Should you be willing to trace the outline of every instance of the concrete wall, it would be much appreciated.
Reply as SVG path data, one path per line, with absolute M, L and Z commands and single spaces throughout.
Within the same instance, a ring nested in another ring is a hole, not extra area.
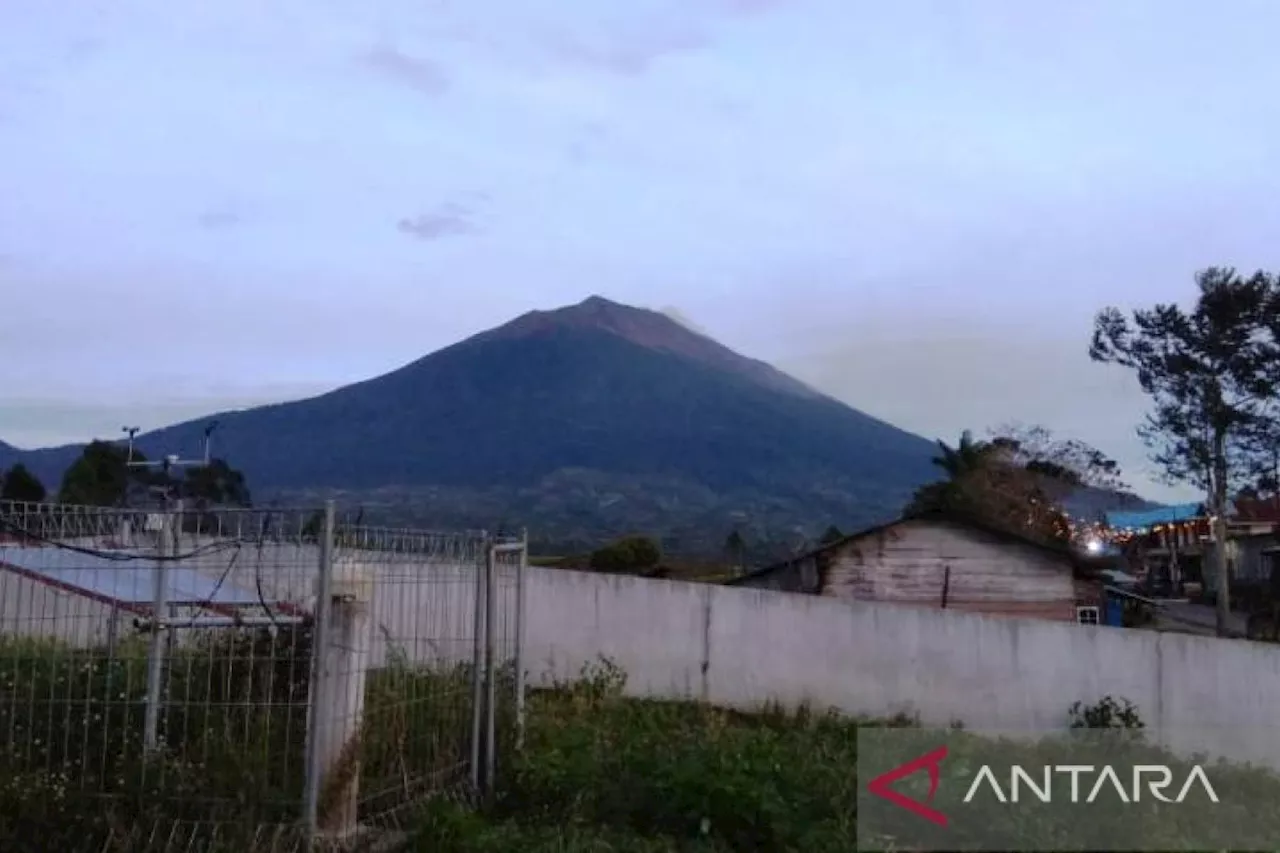
M 1280 707 L 1280 648 L 1248 642 L 972 614 L 902 605 L 847 602 L 816 596 L 534 568 L 529 569 L 526 667 L 533 681 L 571 678 L 603 654 L 627 671 L 632 694 L 670 698 L 696 698 L 746 708 L 772 699 L 791 706 L 805 702 L 855 715 L 918 714 L 925 724 L 946 725 L 957 719 L 973 730 L 1014 733 L 1065 729 L 1073 702 L 1093 703 L 1108 695 L 1130 699 L 1153 732 L 1173 748 L 1280 766 L 1280 741 L 1273 736 L 1275 710 Z
M 804 702 L 854 715 L 918 714 L 925 724 L 945 725 L 957 720 L 974 730 L 1013 733 L 1063 729 L 1073 702 L 1093 703 L 1108 695 L 1130 699 L 1157 736 L 1178 749 L 1280 766 L 1280 739 L 1273 738 L 1273 719 L 1280 702 L 1280 647 L 1246 642 L 973 614 L 896 604 L 848 602 L 826 597 L 529 567 L 524 665 L 532 683 L 573 678 L 604 655 L 626 670 L 632 694 L 666 698 L 695 698 L 729 706 L 750 707 L 772 700 L 792 707 Z M 375 577 L 373 666 L 382 665 L 392 647 L 420 664 L 468 661 L 474 636 L 475 568 L 445 559 L 427 561 L 378 555 L 369 557 Z M 233 567 L 224 553 L 210 558 L 207 570 L 248 585 L 260 577 L 268 591 L 305 605 L 314 579 L 315 553 L 302 549 L 265 555 L 243 554 Z M 8 585 L 0 591 L 6 631 L 18 621 L 34 634 L 45 613 L 56 623 L 83 626 L 82 642 L 102 638 L 104 614 L 80 602 L 46 599 L 43 591 Z M 510 655 L 515 635 L 514 567 L 505 564 L 499 571 L 501 595 L 497 626 L 503 657 Z

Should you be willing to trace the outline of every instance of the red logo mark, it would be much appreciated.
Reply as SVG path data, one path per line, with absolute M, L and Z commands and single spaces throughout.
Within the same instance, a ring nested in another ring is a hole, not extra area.
M 901 765 L 871 780 L 867 786 L 870 792 L 920 817 L 943 827 L 948 826 L 948 817 L 925 804 L 932 802 L 940 782 L 940 763 L 948 754 L 947 746 L 943 746 L 907 763 Z M 928 771 L 930 783 L 928 794 L 924 803 L 914 800 L 891 788 L 892 784 L 923 769 Z

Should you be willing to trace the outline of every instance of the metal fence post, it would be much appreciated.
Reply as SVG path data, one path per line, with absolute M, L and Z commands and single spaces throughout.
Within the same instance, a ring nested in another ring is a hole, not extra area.
M 485 575 L 485 598 L 486 612 L 484 638 L 485 676 L 485 773 L 484 790 L 487 795 L 492 791 L 495 775 L 496 753 L 496 686 L 497 676 L 495 662 L 497 613 L 496 544 L 489 540 L 486 550 Z
M 173 537 L 173 516 L 167 508 L 162 514 L 157 557 L 153 582 L 153 596 L 148 655 L 147 687 L 144 716 L 144 750 L 151 753 L 158 747 L 158 729 L 167 634 L 168 629 L 166 616 L 168 609 L 167 596 L 168 590 L 167 571 Z
M 322 529 L 319 536 L 319 563 L 310 647 L 310 667 L 307 706 L 307 722 L 305 768 L 304 819 L 308 833 L 312 836 L 318 834 L 318 808 L 322 771 L 320 759 L 320 745 L 324 737 L 319 730 L 326 716 L 318 711 L 329 698 L 325 695 L 324 649 L 328 639 L 329 617 L 333 569 L 335 514 L 335 502 L 330 500 L 325 503 Z
M 525 674 L 523 656 L 526 620 L 525 613 L 528 552 L 528 532 L 524 529 L 521 538 L 522 544 L 516 569 L 515 644 L 514 654 L 515 676 L 515 711 L 516 723 L 515 744 L 516 750 L 523 749 L 525 729 Z
M 486 565 L 476 560 L 473 564 L 475 575 L 473 619 L 473 649 L 471 675 L 472 698 L 473 702 L 472 717 L 470 779 L 474 790 L 481 790 L 482 781 L 481 771 L 484 707 L 484 691 L 483 670 L 485 661 L 484 654 L 484 637 L 487 612 L 485 598 L 487 579 Z M 487 534 L 483 534 L 482 542 L 488 554 L 489 545 Z

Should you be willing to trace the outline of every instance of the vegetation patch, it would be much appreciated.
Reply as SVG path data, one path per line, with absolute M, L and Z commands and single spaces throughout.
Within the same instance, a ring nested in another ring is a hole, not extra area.
M 858 720 L 804 708 L 790 713 L 775 707 L 756 713 L 742 713 L 699 704 L 636 700 L 623 697 L 624 674 L 606 662 L 585 671 L 583 680 L 531 695 L 525 752 L 503 764 L 499 788 L 492 802 L 477 812 L 442 801 L 434 802 L 423 819 L 415 849 L 425 851 L 560 851 L 792 851 L 844 853 L 858 849 L 858 760 L 859 732 L 871 727 L 896 737 L 919 737 L 922 748 L 937 737 L 906 716 L 880 721 Z M 1037 742 L 1012 742 L 974 736 L 953 723 L 949 737 L 960 766 L 991 760 L 994 766 L 1064 764 L 1080 757 L 1080 733 L 1068 728 L 1106 729 L 1100 738 L 1133 738 L 1134 748 L 1154 761 L 1185 767 L 1160 750 L 1146 745 L 1138 710 L 1124 699 L 1105 698 L 1063 709 L 1063 737 Z M 1274 811 L 1280 780 L 1256 770 L 1213 766 L 1220 796 L 1235 821 L 1259 821 L 1256 805 Z M 1129 833 L 1139 833 L 1164 850 L 1187 849 L 1181 840 L 1206 818 L 1200 808 L 1177 806 L 1175 815 L 1146 807 L 1113 815 Z M 1062 838 L 1062 849 L 1078 849 L 1079 828 L 1068 813 L 1043 807 L 1034 817 L 1036 838 Z M 1100 740 L 1093 751 L 1101 761 L 1112 740 Z M 903 820 L 919 820 L 903 811 Z

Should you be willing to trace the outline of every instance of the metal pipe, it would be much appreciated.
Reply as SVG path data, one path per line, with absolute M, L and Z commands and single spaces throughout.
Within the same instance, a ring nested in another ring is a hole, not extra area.
M 472 715 L 470 779 L 474 789 L 479 790 L 481 786 L 481 752 L 484 694 L 482 676 L 484 664 L 484 624 L 486 620 L 485 593 L 487 574 L 483 566 L 475 564 L 476 579 L 474 595 L 472 682 L 472 696 L 473 700 Z M 483 540 L 486 544 L 486 554 L 488 541 L 487 536 Z
M 486 551 L 485 577 L 485 597 L 486 613 L 484 637 L 485 641 L 485 680 L 486 696 L 485 707 L 486 725 L 485 772 L 484 791 L 486 795 L 492 792 L 495 775 L 496 753 L 496 671 L 495 662 L 497 597 L 496 592 L 496 549 L 491 545 Z
M 320 536 L 320 552 L 314 622 L 310 646 L 311 662 L 307 704 L 307 721 L 304 799 L 304 819 L 308 832 L 313 836 L 318 833 L 318 806 L 321 783 L 320 746 L 322 739 L 318 730 L 321 716 L 317 710 L 328 697 L 321 695 L 325 677 L 323 662 L 329 627 L 331 603 L 335 518 L 335 502 L 329 499 L 325 504 L 323 526 Z
M 523 749 L 525 729 L 525 672 L 523 659 L 525 623 L 526 583 L 528 555 L 528 538 L 527 529 L 522 532 L 522 547 L 516 569 L 515 643 L 514 655 L 515 675 L 515 702 L 516 724 L 515 746 L 517 750 Z
M 144 749 L 149 752 L 154 751 L 158 743 L 158 727 L 165 652 L 167 646 L 164 628 L 156 624 L 151 632 L 149 639 L 147 686 L 144 716 Z M 162 622 L 167 609 L 167 560 L 172 542 L 173 516 L 167 509 L 163 514 L 158 547 L 158 553 L 153 580 L 153 594 L 152 609 L 153 621 Z
M 171 629 L 188 629 L 242 627 L 272 627 L 282 625 L 301 625 L 307 621 L 305 617 L 291 616 L 250 616 L 246 617 L 192 616 L 193 617 L 169 618 L 160 620 L 160 627 Z M 151 620 L 142 624 L 153 625 Z

